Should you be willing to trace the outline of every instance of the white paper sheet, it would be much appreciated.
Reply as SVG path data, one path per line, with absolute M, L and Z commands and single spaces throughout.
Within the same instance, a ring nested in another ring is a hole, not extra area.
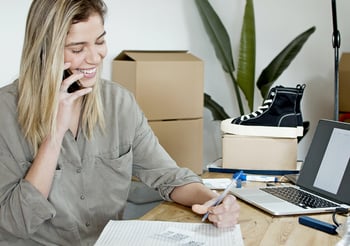
M 206 186 L 211 189 L 225 189 L 232 181 L 232 179 L 226 178 L 208 178 L 206 179 L 202 179 L 205 186 Z
M 239 224 L 232 228 L 217 228 L 211 224 L 201 223 L 189 223 L 173 222 L 153 221 L 131 220 L 121 220 L 119 221 L 111 220 L 106 226 L 94 246 L 113 246 L 120 245 L 137 246 L 141 245 L 164 246 L 172 246 L 176 245 L 187 246 L 208 246 L 212 245 L 223 246 L 242 246 L 244 245 Z

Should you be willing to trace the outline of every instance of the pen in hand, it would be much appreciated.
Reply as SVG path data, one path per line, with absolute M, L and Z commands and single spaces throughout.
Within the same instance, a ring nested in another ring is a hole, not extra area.
M 236 182 L 240 177 L 243 173 L 243 171 L 240 171 L 238 174 L 226 188 L 218 197 L 215 201 L 211 206 L 215 206 L 219 205 L 222 201 L 227 195 L 233 186 L 236 185 Z M 207 219 L 209 215 L 209 211 L 203 216 L 202 221 L 202 222 L 206 220 Z

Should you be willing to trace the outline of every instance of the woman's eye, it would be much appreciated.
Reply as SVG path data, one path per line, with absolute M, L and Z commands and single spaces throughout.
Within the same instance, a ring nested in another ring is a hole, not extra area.
M 76 54 L 79 53 L 83 51 L 83 49 L 79 49 L 75 50 L 71 50 L 73 51 L 71 52 Z
M 70 49 L 72 53 L 76 54 L 81 53 L 84 49 L 84 45 L 74 45 L 76 46 L 71 46 Z
M 101 45 L 105 44 L 105 40 L 101 40 L 96 42 L 97 45 Z

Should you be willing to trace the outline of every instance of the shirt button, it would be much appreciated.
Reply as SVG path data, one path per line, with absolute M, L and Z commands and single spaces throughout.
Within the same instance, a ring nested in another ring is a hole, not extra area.
M 77 174 L 78 173 L 81 173 L 82 169 L 82 167 L 81 169 L 80 167 L 76 169 Z
M 85 198 L 84 194 L 83 196 L 82 194 L 80 197 L 81 200 L 84 200 Z
M 91 225 L 89 224 L 91 223 L 87 222 L 85 223 L 86 227 L 89 227 Z

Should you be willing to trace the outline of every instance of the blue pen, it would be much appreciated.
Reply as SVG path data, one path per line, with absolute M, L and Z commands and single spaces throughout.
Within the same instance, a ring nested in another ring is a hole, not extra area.
M 240 171 L 235 177 L 232 181 L 226 188 L 219 196 L 216 201 L 212 204 L 212 206 L 216 206 L 220 204 L 224 198 L 229 192 L 234 185 L 236 185 L 236 182 L 240 177 L 243 173 L 243 171 Z M 203 216 L 202 221 L 204 221 L 208 218 L 209 214 L 209 212 L 208 212 Z

